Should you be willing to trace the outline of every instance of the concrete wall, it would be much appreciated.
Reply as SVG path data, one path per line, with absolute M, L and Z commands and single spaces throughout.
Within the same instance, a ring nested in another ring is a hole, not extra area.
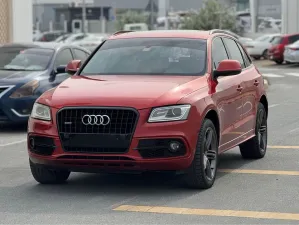
M 32 0 L 0 0 L 0 44 L 14 42 L 28 42 L 32 41 Z
M 282 33 L 295 33 L 299 32 L 299 0 L 281 0 L 282 2 Z
M 32 14 L 32 0 L 11 0 L 12 4 L 12 41 L 15 42 L 31 42 L 33 38 L 32 29 L 33 31 Z

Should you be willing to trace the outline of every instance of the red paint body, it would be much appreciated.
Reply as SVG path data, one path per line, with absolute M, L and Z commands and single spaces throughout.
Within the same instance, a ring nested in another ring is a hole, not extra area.
M 52 111 L 52 121 L 48 122 L 30 118 L 28 124 L 28 137 L 35 135 L 54 137 L 56 148 L 51 156 L 41 156 L 28 151 L 31 160 L 35 163 L 47 165 L 63 166 L 73 171 L 91 171 L 99 169 L 105 169 L 109 170 L 116 169 L 123 170 L 127 169 L 130 163 L 130 170 L 180 170 L 188 168 L 193 160 L 198 134 L 202 121 L 211 110 L 217 113 L 219 120 L 219 152 L 221 153 L 234 147 L 254 136 L 255 119 L 258 103 L 265 94 L 262 77 L 253 64 L 236 76 L 219 77 L 217 82 L 212 79 L 211 49 L 212 40 L 217 34 L 210 35 L 209 32 L 187 32 L 179 31 L 172 33 L 158 31 L 150 33 L 134 32 L 124 35 L 118 35 L 111 37 L 112 39 L 121 38 L 146 37 L 179 37 L 207 39 L 207 73 L 203 76 L 142 76 L 142 80 L 135 76 L 98 76 L 82 77 L 75 75 L 66 80 L 56 88 L 46 92 L 36 102 L 50 106 Z M 62 149 L 56 122 L 56 114 L 59 109 L 69 106 L 99 106 L 128 107 L 135 108 L 139 113 L 139 118 L 128 153 L 119 154 L 88 154 L 88 156 L 115 156 L 126 157 L 131 160 L 97 159 L 60 159 L 60 157 L 70 155 L 87 156 L 87 154 L 77 153 L 67 153 Z M 178 157 L 166 158 L 144 159 L 135 149 L 139 141 L 146 138 L 179 138 L 186 144 L 186 155 Z M 147 123 L 152 108 L 176 104 L 191 104 L 192 106 L 187 120 L 174 122 Z M 233 61 L 228 61 L 217 70 L 237 70 L 241 66 Z M 232 68 L 227 68 L 228 64 Z
M 268 51 L 268 55 L 270 60 L 278 62 L 283 62 L 284 60 L 284 54 L 285 46 L 293 43 L 297 40 L 299 40 L 299 38 L 295 39 L 297 38 L 294 37 L 299 36 L 299 33 L 295 34 L 282 35 L 281 38 L 282 38 L 279 44 L 274 44 Z M 295 40 L 292 40 L 293 39 Z

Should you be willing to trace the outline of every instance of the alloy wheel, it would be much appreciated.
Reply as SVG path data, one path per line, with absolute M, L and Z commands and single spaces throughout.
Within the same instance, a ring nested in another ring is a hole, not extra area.
M 217 150 L 217 140 L 212 128 L 209 127 L 206 131 L 205 135 L 204 144 L 205 149 L 204 150 L 203 160 L 205 173 L 207 179 L 209 180 L 213 180 L 215 176 L 216 172 L 216 167 L 217 153 L 216 148 Z
M 258 121 L 257 119 L 258 127 L 258 135 L 257 133 L 259 146 L 261 152 L 265 152 L 267 147 L 267 116 L 264 110 L 260 110 L 258 116 Z

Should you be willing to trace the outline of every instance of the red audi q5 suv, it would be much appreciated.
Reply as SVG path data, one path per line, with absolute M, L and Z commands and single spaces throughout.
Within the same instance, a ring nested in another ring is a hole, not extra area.
M 72 76 L 56 87 L 44 93 L 35 103 L 28 124 L 28 149 L 31 172 L 36 181 L 42 184 L 62 183 L 67 180 L 71 172 L 121 172 L 125 171 L 150 172 L 182 172 L 183 179 L 189 187 L 204 189 L 212 187 L 216 178 L 218 155 L 238 145 L 243 157 L 257 159 L 265 156 L 267 145 L 267 129 L 268 103 L 264 87 L 263 78 L 238 40 L 230 34 L 221 30 L 201 31 L 177 30 L 175 31 L 159 31 L 117 32 L 105 41 L 83 62 L 77 60 L 69 63 L 66 67 L 66 72 Z

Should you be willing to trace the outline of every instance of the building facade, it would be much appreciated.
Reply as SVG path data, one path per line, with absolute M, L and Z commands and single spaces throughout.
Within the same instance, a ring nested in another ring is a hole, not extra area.
M 32 41 L 33 32 L 32 31 L 32 0 L 0 0 L 0 44 L 15 42 L 25 42 Z

